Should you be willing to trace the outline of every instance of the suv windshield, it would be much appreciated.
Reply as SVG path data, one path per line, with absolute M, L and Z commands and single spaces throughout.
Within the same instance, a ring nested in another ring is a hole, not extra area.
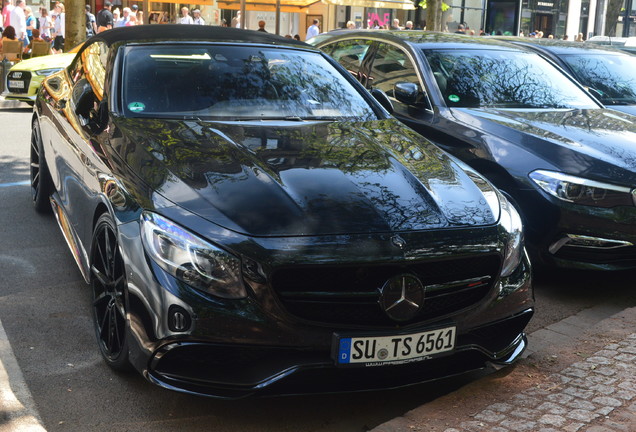
M 378 118 L 367 101 L 320 53 L 271 47 L 203 44 L 183 45 L 160 45 L 127 47 L 124 56 L 122 99 L 126 117 L 191 117 L 225 120 L 280 119 L 307 120 L 372 120 Z
M 599 108 L 589 96 L 556 68 L 538 55 L 531 53 L 492 49 L 488 50 L 423 50 L 446 103 L 450 107 L 533 108 L 540 109 L 553 108 Z
M 585 85 L 596 90 L 600 101 L 606 105 L 631 105 L 636 104 L 636 77 L 634 73 L 636 69 L 636 57 L 627 55 L 614 55 L 610 53 L 599 54 L 562 55 L 561 59 L 568 64 L 579 81 Z

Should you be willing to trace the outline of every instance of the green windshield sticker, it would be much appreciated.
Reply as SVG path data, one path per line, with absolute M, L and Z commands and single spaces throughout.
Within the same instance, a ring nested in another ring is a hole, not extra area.
M 143 103 L 139 102 L 133 102 L 128 105 L 128 109 L 133 112 L 140 112 L 145 110 L 145 106 Z
M 459 102 L 460 99 L 459 96 L 455 95 L 451 94 L 453 95 L 449 95 L 448 98 L 451 102 Z

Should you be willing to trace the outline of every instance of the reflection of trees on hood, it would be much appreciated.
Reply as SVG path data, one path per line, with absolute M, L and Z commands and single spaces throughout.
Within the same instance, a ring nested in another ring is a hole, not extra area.
M 359 172 L 381 173 L 396 169 L 396 162 L 402 165 L 424 185 L 433 178 L 448 183 L 462 184 L 454 169 L 450 169 L 446 155 L 419 135 L 392 119 L 358 123 L 316 123 L 301 127 L 268 129 L 262 126 L 228 126 L 212 122 L 162 120 L 157 119 L 121 119 L 119 123 L 131 141 L 118 140 L 112 144 L 127 147 L 118 149 L 129 165 L 140 168 L 142 177 L 154 188 L 159 188 L 171 172 L 195 189 L 228 181 L 240 181 L 246 177 L 244 170 L 257 168 L 278 182 L 280 171 L 301 168 L 333 168 L 352 175 Z M 132 140 L 146 150 L 140 153 Z

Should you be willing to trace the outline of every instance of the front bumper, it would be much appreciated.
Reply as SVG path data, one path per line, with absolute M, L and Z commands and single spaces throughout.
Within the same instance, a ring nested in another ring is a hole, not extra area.
M 616 271 L 636 269 L 636 206 L 625 206 L 610 208 L 605 208 L 577 205 L 565 202 L 538 191 L 525 191 L 519 201 L 526 203 L 523 209 L 526 220 L 526 239 L 534 258 L 547 265 L 571 269 Z
M 15 94 L 11 93 L 5 93 L 4 95 L 4 99 L 7 100 L 13 100 L 27 103 L 31 105 L 35 103 L 36 96 L 34 95 L 31 96 Z
M 347 260 L 370 272 L 359 272 L 353 264 L 343 268 L 345 287 L 356 286 L 355 280 L 385 280 L 386 275 L 377 268 L 405 267 L 416 274 L 434 272 L 430 277 L 454 280 L 489 274 L 493 275 L 483 292 L 481 283 L 471 287 L 462 286 L 462 298 L 447 296 L 454 309 L 428 298 L 439 307 L 435 313 L 421 309 L 422 315 L 404 323 L 386 322 L 361 311 L 345 320 L 342 314 L 322 312 L 316 316 L 286 298 L 290 286 L 280 283 L 280 272 L 265 283 L 250 282 L 250 294 L 246 299 L 232 300 L 220 299 L 193 289 L 165 272 L 145 256 L 136 222 L 120 225 L 120 240 L 128 269 L 130 358 L 134 367 L 153 383 L 176 391 L 222 398 L 238 398 L 256 394 L 289 394 L 357 391 L 400 387 L 447 377 L 482 368 L 490 362 L 508 364 L 516 360 L 525 347 L 524 329 L 533 314 L 534 299 L 532 293 L 529 259 L 525 253 L 516 270 L 506 278 L 498 277 L 501 265 L 496 253 L 497 228 L 487 229 L 477 247 L 458 248 L 452 240 L 464 245 L 465 230 L 453 230 L 435 238 L 433 233 L 403 235 L 414 246 L 420 241 L 430 249 L 421 249 L 423 258 L 380 264 L 369 260 L 365 250 L 380 250 L 372 244 L 362 247 L 363 239 L 350 239 L 346 251 L 339 250 L 339 257 L 359 254 L 361 258 Z M 441 356 L 407 364 L 370 367 L 336 366 L 332 351 L 334 333 L 362 336 L 412 334 L 449 325 L 455 326 L 457 336 L 454 350 Z M 295 253 L 295 245 L 285 238 L 283 247 L 266 238 L 259 247 L 280 261 L 296 260 L 288 264 L 278 264 L 277 268 L 305 268 L 301 264 L 321 263 L 318 269 L 340 267 L 340 262 L 318 260 L 327 250 L 332 256 L 334 240 L 330 238 L 324 244 L 298 242 L 303 254 Z M 331 287 L 333 271 L 313 271 L 307 279 L 324 276 L 327 282 L 316 286 Z M 298 286 L 295 274 L 285 273 L 284 280 Z M 347 312 L 336 301 L 331 308 Z M 306 302 L 310 299 L 295 295 L 292 299 Z M 460 265 L 440 265 L 449 259 Z M 472 298 L 472 303 L 462 303 L 463 297 Z M 259 254 L 254 245 L 250 245 L 253 255 Z M 435 245 L 438 255 L 429 251 Z M 179 330 L 175 324 L 186 323 Z M 303 288 L 314 286 L 307 281 Z M 387 244 L 383 238 L 376 244 Z
M 493 324 L 474 329 L 458 336 L 457 347 L 451 354 L 417 362 L 400 365 L 346 368 L 335 366 L 329 352 L 307 351 L 269 347 L 223 345 L 187 342 L 177 342 L 166 345 L 156 352 L 145 375 L 152 382 L 162 387 L 186 393 L 230 399 L 234 399 L 254 395 L 279 395 L 365 391 L 403 387 L 450 377 L 484 368 L 490 363 L 507 366 L 517 360 L 527 346 L 527 340 L 523 330 L 533 314 L 533 310 L 529 309 L 516 316 Z

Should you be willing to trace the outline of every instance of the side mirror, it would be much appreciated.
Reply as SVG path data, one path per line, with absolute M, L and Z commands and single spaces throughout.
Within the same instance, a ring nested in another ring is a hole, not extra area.
M 395 98 L 399 101 L 408 105 L 420 105 L 421 103 L 423 93 L 421 92 L 419 87 L 417 84 L 409 82 L 399 82 L 394 85 L 394 92 Z
M 371 94 L 387 111 L 391 114 L 393 114 L 394 110 L 392 103 L 386 94 L 382 91 L 378 89 L 373 89 L 372 91 L 371 89 Z

